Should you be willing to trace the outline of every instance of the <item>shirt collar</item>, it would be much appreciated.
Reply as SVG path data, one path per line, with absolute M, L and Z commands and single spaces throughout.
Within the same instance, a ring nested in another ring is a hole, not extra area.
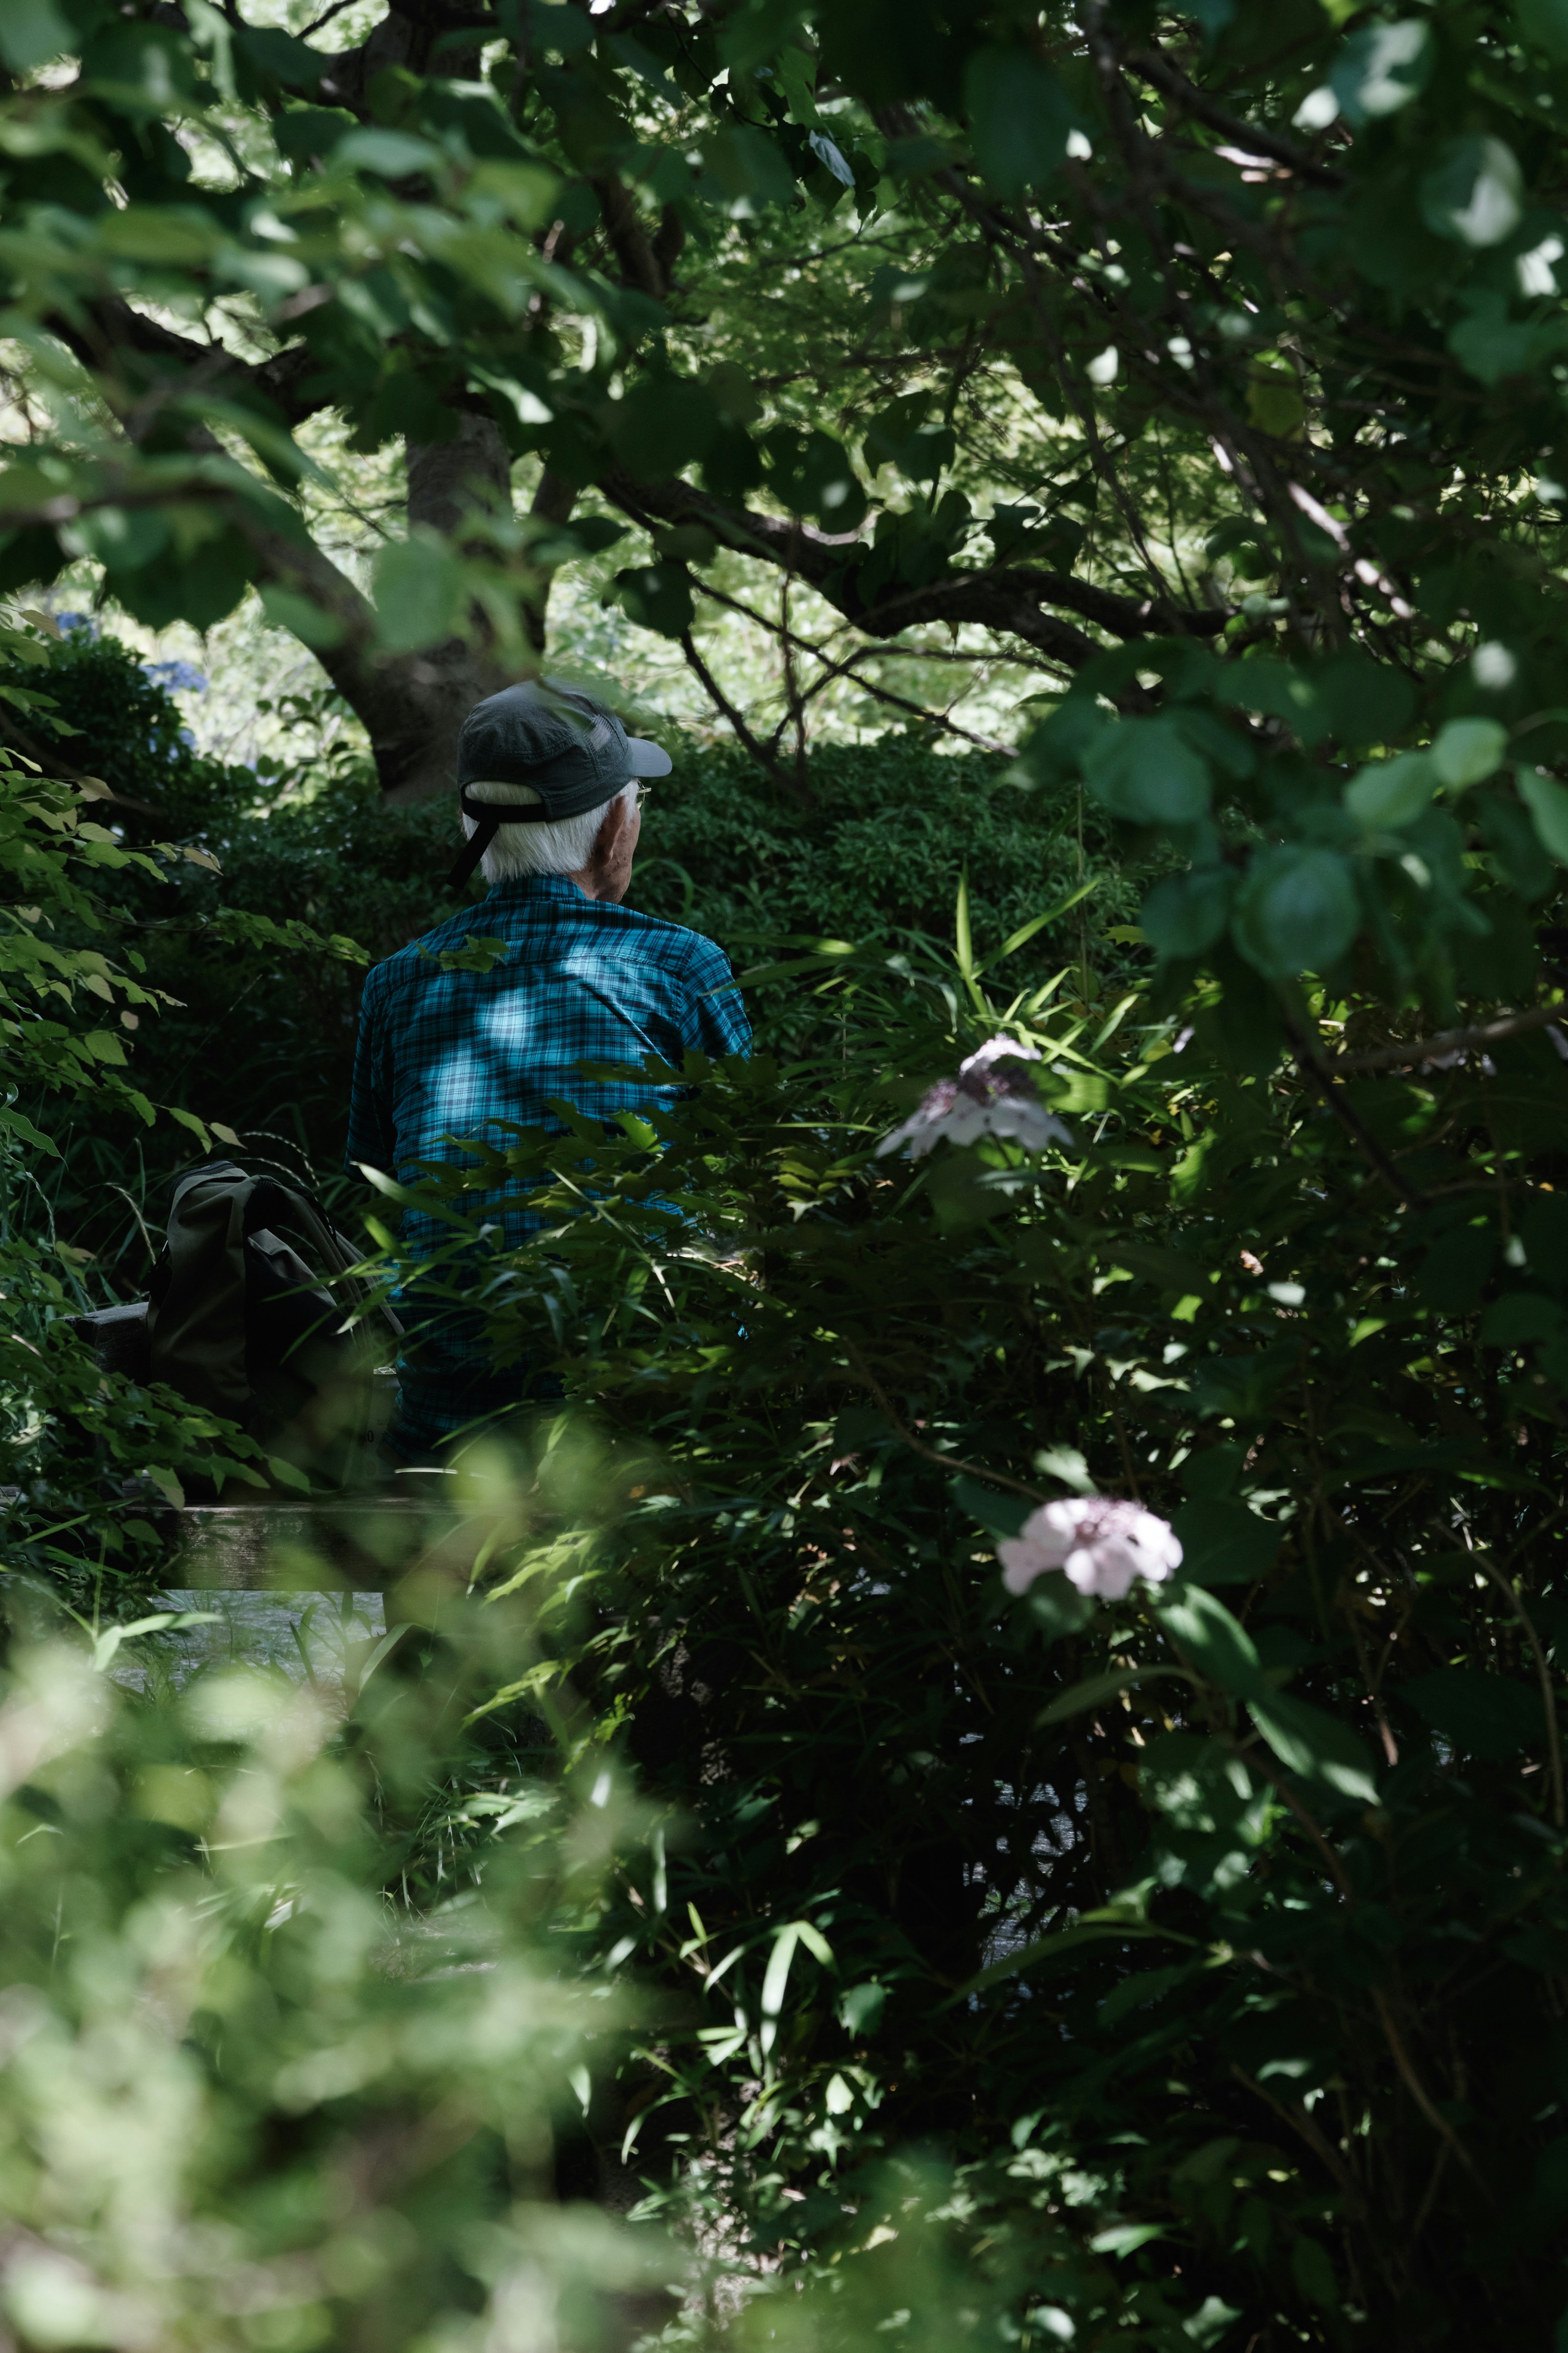
M 505 878 L 489 886 L 486 898 L 537 898 L 564 902 L 583 907 L 593 903 L 569 876 L 562 874 L 530 874 Z

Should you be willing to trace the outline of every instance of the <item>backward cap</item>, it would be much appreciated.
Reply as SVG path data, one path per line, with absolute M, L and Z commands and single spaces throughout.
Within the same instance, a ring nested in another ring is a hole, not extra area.
M 530 786 L 540 795 L 552 819 L 581 814 L 606 802 L 633 776 L 668 775 L 672 764 L 657 744 L 628 735 L 619 718 L 596 698 L 560 679 L 516 683 L 482 701 L 470 711 L 458 737 L 458 786 L 492 782 Z

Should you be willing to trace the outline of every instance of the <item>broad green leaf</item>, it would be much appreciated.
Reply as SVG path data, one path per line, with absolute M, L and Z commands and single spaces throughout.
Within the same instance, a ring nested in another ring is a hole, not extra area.
M 426 172 L 442 161 L 441 151 L 428 141 L 395 131 L 376 128 L 353 129 L 335 144 L 331 153 L 333 166 L 371 172 L 390 181 Z
M 1171 1523 L 1183 1546 L 1183 1576 L 1201 1586 L 1248 1583 L 1266 1574 L 1278 1556 L 1283 1530 L 1264 1520 L 1240 1504 L 1223 1500 L 1194 1500 L 1174 1512 Z
M 1102 1941 L 1154 1938 L 1194 1947 L 1199 1940 L 1176 1930 L 1154 1926 L 1134 1912 L 1112 1905 L 1085 1915 L 1071 1926 L 1031 1942 L 968 1979 L 940 2006 L 942 2010 L 1026 1968 L 1047 1966 L 1069 1958 L 1080 1946 Z
M 1483 1345 L 1518 1347 L 1553 1338 L 1563 1325 L 1563 1311 L 1554 1301 L 1538 1292 L 1512 1291 L 1493 1301 L 1483 1314 L 1479 1335 Z
M 299 89 L 313 89 L 322 79 L 331 62 L 329 58 L 280 28 L 265 27 L 246 30 L 237 35 L 240 49 L 258 69 L 284 86 Z
M 1422 217 L 1434 234 L 1476 248 L 1490 248 L 1512 234 L 1522 215 L 1524 194 L 1522 174 L 1513 152 L 1495 136 L 1472 136 L 1451 142 L 1443 152 L 1443 162 L 1422 179 L 1420 190 Z
M 1344 789 L 1344 805 L 1350 816 L 1368 829 L 1392 830 L 1415 822 L 1430 807 L 1441 777 L 1432 755 L 1423 752 L 1406 752 L 1391 760 L 1364 766 Z
M 1341 1795 L 1371 1806 L 1377 1803 L 1378 1792 L 1367 1749 L 1358 1735 L 1336 1718 L 1289 1693 L 1269 1691 L 1266 1696 L 1249 1695 L 1247 1703 L 1252 1718 L 1287 1769 L 1304 1778 L 1319 1781 Z
M 690 587 L 679 569 L 668 564 L 626 568 L 615 575 L 614 588 L 624 609 L 635 623 L 676 639 L 689 630 L 696 615 Z
M 462 611 L 463 568 L 459 560 L 436 533 L 387 543 L 377 556 L 374 575 L 379 642 L 386 653 L 410 653 L 439 643 L 453 635 Z
M 1296 2285 L 1309 2301 L 1327 2312 L 1339 2313 L 1344 2300 L 1331 2260 L 1318 2241 L 1304 2233 L 1296 2238 L 1291 2253 L 1291 2269 Z
M 990 46 L 973 52 L 964 75 L 964 100 L 973 132 L 975 158 L 987 182 L 1002 195 L 1011 200 L 1048 177 L 1063 161 L 1073 121 L 1071 106 L 1056 75 L 1030 48 Z
M 307 598 L 294 591 L 268 584 L 259 589 L 260 601 L 268 620 L 314 650 L 325 650 L 342 642 L 344 632 L 342 624 L 333 616 L 319 608 Z
M 1508 731 L 1500 723 L 1488 718 L 1469 717 L 1447 722 L 1432 748 L 1431 759 L 1443 786 L 1458 791 L 1484 781 L 1500 765 L 1508 744 Z
M 1255 856 L 1239 894 L 1232 934 L 1247 962 L 1270 978 L 1289 978 L 1308 970 L 1321 972 L 1331 967 L 1352 943 L 1359 926 L 1360 908 L 1353 878 L 1345 859 L 1328 849 L 1280 844 Z
M 1544 1711 L 1539 1688 L 1510 1675 L 1460 1664 L 1425 1674 L 1397 1687 L 1397 1696 L 1461 1754 L 1500 1764 L 1523 1750 L 1542 1746 L 1545 1736 Z
M 1522 36 L 1536 44 L 1560 61 L 1568 62 L 1568 0 L 1512 0 L 1513 11 Z
M 1520 765 L 1515 770 L 1515 781 L 1521 797 L 1529 810 L 1542 845 L 1561 863 L 1568 864 L 1568 788 L 1535 769 Z
M 767 132 L 745 123 L 727 122 L 711 132 L 700 142 L 704 167 L 732 217 L 754 217 L 769 206 L 791 205 L 795 197 L 795 179 L 779 145 Z
M 1034 1507 L 1027 1499 L 990 1487 L 962 1474 L 952 1482 L 955 1504 L 991 1533 L 1001 1537 L 1016 1537 Z
M 1247 1632 L 1223 1604 L 1202 1587 L 1183 1584 L 1172 1588 L 1157 1588 L 1151 1598 L 1154 1612 L 1174 1644 L 1203 1674 L 1226 1691 L 1244 1697 L 1268 1692 L 1256 1647 Z
M 1430 69 L 1433 46 L 1428 26 L 1415 17 L 1373 25 L 1349 37 L 1330 77 L 1330 86 L 1347 121 L 1357 127 L 1400 111 L 1419 92 Z
M 1040 1712 L 1036 1722 L 1042 1726 L 1064 1721 L 1099 1706 L 1102 1702 L 1146 1681 L 1184 1674 L 1183 1669 L 1159 1665 L 1150 1665 L 1121 1670 L 1089 1678 L 1069 1689 Z
M 606 438 L 626 470 L 642 480 L 664 480 L 705 455 L 718 427 L 718 417 L 710 393 L 696 381 L 662 369 L 641 377 L 620 401 L 612 404 L 602 413 Z
M 1173 1731 L 1156 1735 L 1144 1747 L 1139 1758 L 1139 1788 L 1144 1803 L 1182 1834 L 1205 1837 L 1231 1832 L 1253 1799 L 1253 1785 L 1243 1759 L 1222 1742 L 1193 1732 Z
M 1212 795 L 1208 766 L 1169 720 L 1125 720 L 1097 735 L 1082 756 L 1083 775 L 1091 793 L 1114 816 L 1137 824 L 1185 825 L 1206 814 Z
M 15 73 L 27 73 L 78 46 L 73 29 L 53 0 L 5 0 L 0 10 L 0 58 Z
M 1230 867 L 1202 868 L 1162 879 L 1143 900 L 1139 923 L 1147 941 L 1164 960 L 1199 955 L 1223 935 L 1229 921 L 1236 878 Z

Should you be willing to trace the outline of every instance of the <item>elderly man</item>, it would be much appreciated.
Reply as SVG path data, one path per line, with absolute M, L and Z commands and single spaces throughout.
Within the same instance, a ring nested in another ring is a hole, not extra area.
M 640 779 L 669 774 L 671 761 L 656 744 L 629 735 L 606 704 L 561 680 L 512 686 L 476 705 L 463 726 L 458 751 L 459 803 L 467 846 L 449 879 L 460 885 L 480 862 L 489 895 L 371 970 L 363 991 L 345 1163 L 416 1181 L 419 1163 L 460 1158 L 452 1139 L 509 1140 L 503 1122 L 563 1132 L 552 1099 L 604 1120 L 657 1098 L 653 1086 L 587 1081 L 580 1063 L 641 1063 L 651 1054 L 678 1068 L 692 1048 L 714 1059 L 748 1050 L 751 1030 L 724 953 L 698 934 L 623 905 L 640 831 Z M 525 1366 L 495 1371 L 473 1315 L 420 1307 L 416 1294 L 405 1311 L 411 1331 L 388 1447 L 404 1462 L 430 1458 L 454 1434 L 517 1403 L 530 1378 Z M 462 950 L 475 935 L 505 941 L 508 953 L 484 971 L 441 968 L 441 953 Z M 403 1241 L 418 1257 L 448 1235 L 436 1218 L 409 1209 Z M 514 1211 L 505 1219 L 505 1240 L 513 1245 L 542 1220 Z

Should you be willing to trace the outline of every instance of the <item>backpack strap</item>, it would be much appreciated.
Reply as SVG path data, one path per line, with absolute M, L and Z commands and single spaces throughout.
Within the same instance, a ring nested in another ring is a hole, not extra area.
M 309 1246 L 308 1255 L 314 1255 L 323 1272 L 332 1278 L 335 1296 L 352 1310 L 364 1307 L 373 1296 L 371 1287 L 349 1275 L 349 1271 L 364 1254 L 330 1221 L 313 1196 L 300 1189 L 279 1186 L 275 1190 L 287 1197 L 289 1224 Z M 385 1336 L 395 1344 L 404 1335 L 401 1322 L 384 1303 L 374 1310 L 375 1319 L 385 1326 Z
M 167 1252 L 162 1282 L 148 1311 L 150 1378 L 169 1383 L 194 1403 L 237 1420 L 244 1419 L 252 1396 L 247 1370 L 246 1285 L 244 1210 L 254 1181 L 236 1163 L 213 1162 L 185 1176 L 175 1188 L 167 1226 Z

